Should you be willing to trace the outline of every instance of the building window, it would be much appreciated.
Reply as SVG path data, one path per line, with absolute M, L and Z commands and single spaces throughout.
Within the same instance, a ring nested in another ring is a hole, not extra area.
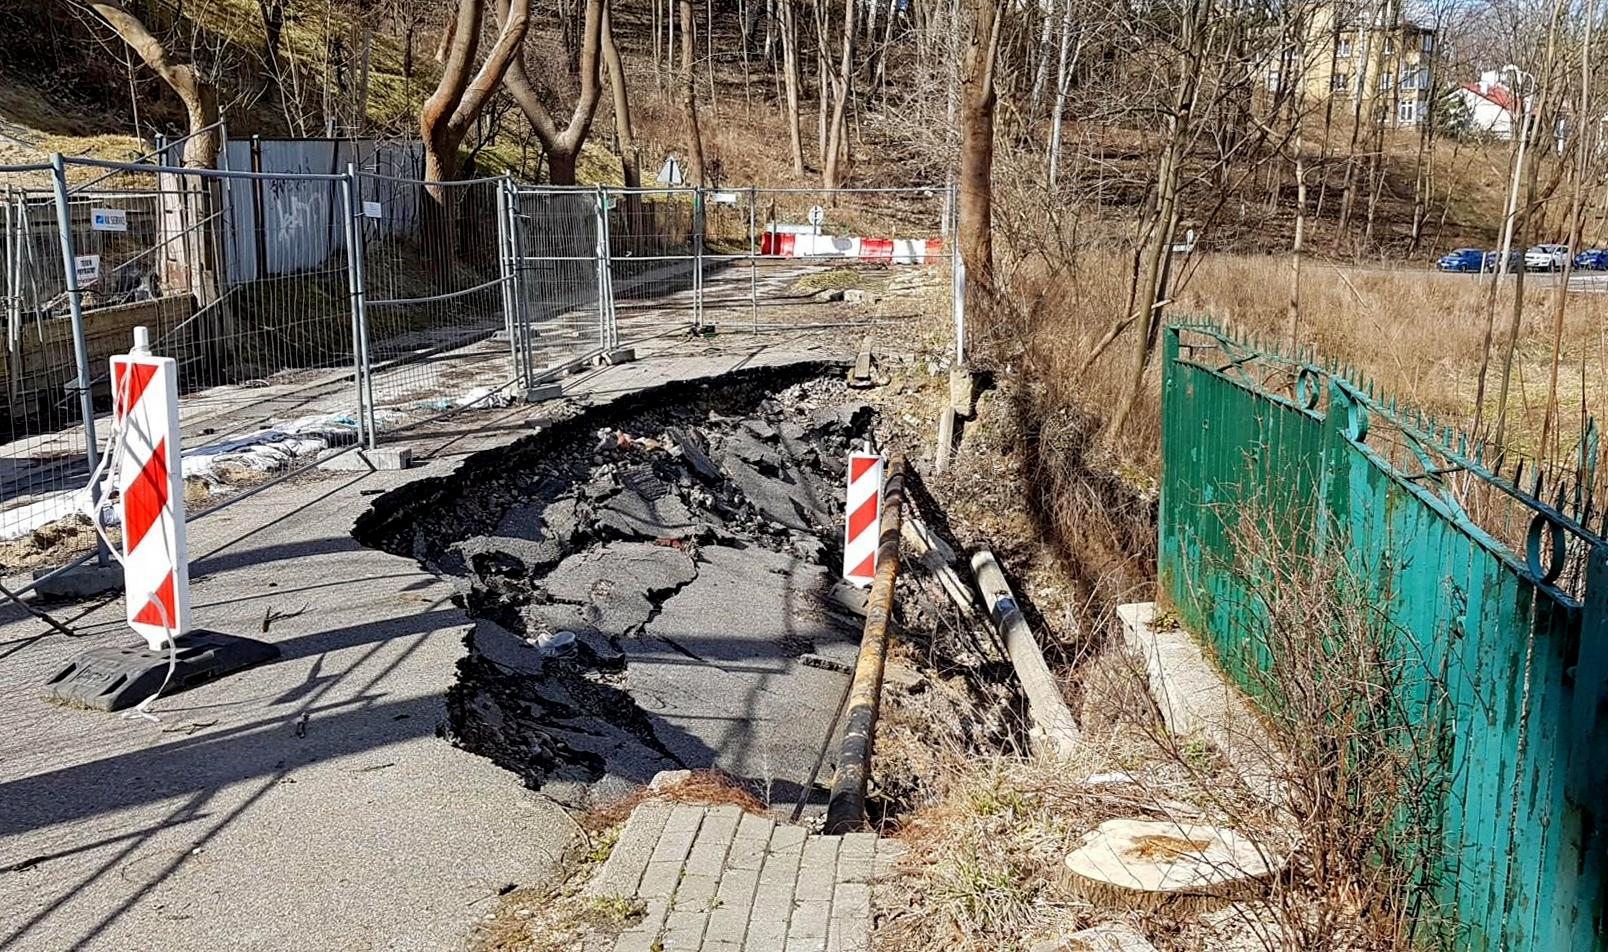
M 1397 121 L 1401 124 L 1415 124 L 1418 120 L 1418 108 L 1420 104 L 1416 101 L 1400 102 L 1397 108 Z
M 1268 91 L 1276 93 L 1279 89 L 1280 75 L 1277 70 L 1271 70 L 1267 72 L 1266 81 L 1266 86 Z
M 1340 38 L 1337 41 L 1336 57 L 1341 58 L 1350 58 L 1352 55 L 1352 41 L 1348 38 Z
M 1335 91 L 1346 91 L 1349 87 L 1349 79 L 1348 74 L 1337 72 L 1333 74 L 1331 88 Z
M 1388 71 L 1382 71 L 1379 76 L 1380 86 L 1382 90 L 1389 90 L 1393 87 L 1395 79 L 1394 74 Z
M 1432 52 L 1434 48 L 1434 35 L 1431 33 L 1424 33 L 1422 36 L 1422 43 L 1421 48 L 1424 53 Z
M 1396 43 L 1394 38 L 1387 37 L 1384 41 L 1383 50 L 1383 55 L 1389 57 L 1394 56 L 1396 52 Z

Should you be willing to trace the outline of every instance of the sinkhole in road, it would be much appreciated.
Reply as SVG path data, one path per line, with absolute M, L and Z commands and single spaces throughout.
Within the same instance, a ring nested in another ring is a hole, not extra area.
M 839 578 L 846 456 L 872 435 L 876 410 L 853 396 L 838 366 L 815 365 L 745 371 L 702 382 L 665 386 L 579 413 L 513 445 L 473 455 L 450 477 L 421 480 L 380 497 L 354 530 L 360 542 L 420 561 L 458 584 L 460 602 L 473 621 L 442 731 L 449 740 L 516 773 L 528 784 L 575 806 L 612 799 L 669 768 L 717 769 L 748 782 L 776 806 L 819 799 L 811 779 L 831 775 L 838 709 L 857 649 L 861 620 Z

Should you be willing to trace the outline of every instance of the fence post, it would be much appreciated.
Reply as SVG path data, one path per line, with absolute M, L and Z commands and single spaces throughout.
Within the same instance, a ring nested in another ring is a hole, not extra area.
M 64 158 L 61 153 L 54 153 L 51 158 L 54 193 L 72 331 L 80 405 L 86 442 L 86 459 L 91 475 L 99 468 L 99 451 L 96 431 L 90 367 L 82 304 L 82 290 L 78 281 Z M 97 556 L 100 566 L 108 565 L 108 550 L 97 532 Z M 97 520 L 101 517 L 96 513 L 91 516 Z
M 372 450 L 377 444 L 368 348 L 365 290 L 363 230 L 358 217 L 361 210 L 357 173 L 354 164 L 348 162 L 346 174 L 340 181 L 346 232 L 349 294 L 353 335 L 354 379 L 358 400 L 358 438 Z
M 609 342 L 608 267 L 608 248 L 606 196 L 601 185 L 594 188 L 595 278 L 598 306 L 598 346 L 600 354 L 606 352 L 611 346 Z
M 693 186 L 693 212 L 695 269 L 693 279 L 693 292 L 694 330 L 701 330 L 703 326 L 703 266 L 705 215 L 702 186 Z
M 756 214 L 757 190 L 750 185 L 748 225 L 750 276 L 751 322 L 753 331 L 757 332 L 759 328 L 757 289 L 757 255 Z
M 516 274 L 511 245 L 511 224 L 510 209 L 512 202 L 512 191 L 511 173 L 505 173 L 497 188 L 497 229 L 499 272 L 502 285 L 501 295 L 506 333 L 508 337 L 513 374 L 523 392 L 530 390 L 528 370 L 522 363 L 516 323 L 517 304 L 514 299 L 515 293 Z
M 966 344 L 965 267 L 958 240 L 958 221 L 952 210 L 956 208 L 957 190 L 955 185 L 951 183 L 946 192 L 946 207 L 942 232 L 948 245 L 952 266 L 952 304 L 955 338 L 955 357 L 958 364 L 966 364 Z

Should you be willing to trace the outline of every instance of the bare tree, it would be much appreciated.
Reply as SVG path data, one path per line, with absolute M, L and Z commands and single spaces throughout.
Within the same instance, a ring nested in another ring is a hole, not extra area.
M 220 117 L 217 87 L 194 63 L 180 60 L 135 16 L 116 0 L 91 0 L 89 6 L 179 97 L 187 112 L 189 135 L 185 143 L 183 161 L 187 167 L 214 168 L 222 141 L 218 125 Z
M 548 157 L 549 179 L 553 184 L 565 185 L 576 184 L 576 160 L 587 138 L 601 93 L 600 48 L 603 22 L 608 5 L 602 0 L 586 0 L 578 63 L 579 93 L 567 125 L 560 130 L 527 74 L 522 48 L 511 60 L 503 77 L 504 86 L 531 124 Z M 496 0 L 499 22 L 505 22 L 510 0 Z
M 485 0 L 458 0 L 457 17 L 447 38 L 443 71 L 437 87 L 421 108 L 420 129 L 425 151 L 424 178 L 432 183 L 454 179 L 459 171 L 458 150 L 469 130 L 480 115 L 519 52 L 528 27 L 530 0 L 511 0 L 494 44 L 478 71 L 471 76 L 478 50 Z M 445 198 L 439 186 L 428 190 L 438 204 Z

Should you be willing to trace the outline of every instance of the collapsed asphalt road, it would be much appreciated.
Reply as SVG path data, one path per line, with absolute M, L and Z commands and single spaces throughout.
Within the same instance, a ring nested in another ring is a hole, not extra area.
M 836 716 L 857 647 L 860 623 L 837 584 L 845 455 L 870 433 L 874 413 L 845 389 L 840 370 L 816 367 L 748 373 L 701 385 L 669 388 L 579 416 L 505 449 L 475 455 L 450 479 L 425 481 L 384 496 L 358 524 L 357 538 L 457 578 L 474 625 L 449 705 L 448 739 L 491 759 L 561 800 L 576 804 L 620 793 L 665 769 L 714 767 L 756 783 L 777 806 L 808 799 L 823 749 L 829 753 L 820 775 L 830 776 Z

